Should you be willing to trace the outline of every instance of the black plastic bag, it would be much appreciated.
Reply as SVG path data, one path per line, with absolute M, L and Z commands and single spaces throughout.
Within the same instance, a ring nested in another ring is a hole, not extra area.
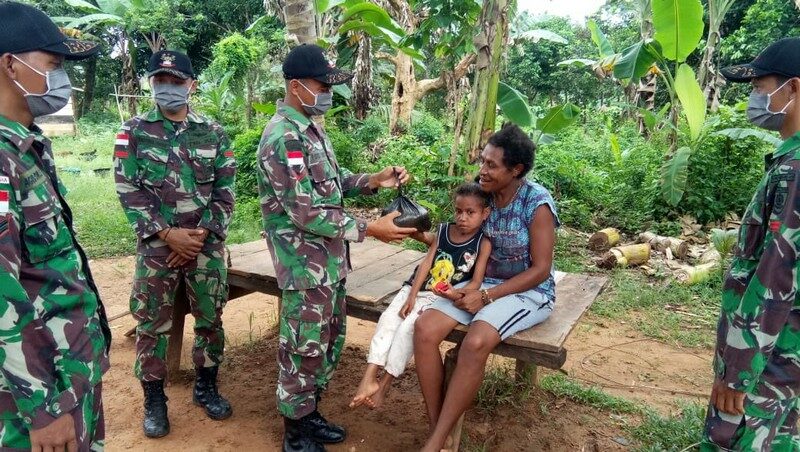
M 432 225 L 427 209 L 411 200 L 402 193 L 402 188 L 398 188 L 398 196 L 382 210 L 382 215 L 386 215 L 394 211 L 399 211 L 401 215 L 394 219 L 394 223 L 399 227 L 404 227 L 415 228 L 421 232 L 425 232 L 429 231 Z

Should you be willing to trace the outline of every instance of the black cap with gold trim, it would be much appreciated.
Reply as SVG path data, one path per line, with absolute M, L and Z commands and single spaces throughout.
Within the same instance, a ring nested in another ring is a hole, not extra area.
M 96 54 L 100 48 L 98 43 L 94 42 L 67 38 L 46 14 L 32 6 L 10 1 L 8 2 L 0 2 L 0 55 L 7 53 L 17 54 L 34 51 L 43 51 L 63 56 L 69 60 L 78 60 L 87 58 Z
M 323 48 L 313 44 L 304 44 L 296 47 L 291 50 L 284 61 L 283 66 L 284 78 L 288 80 L 293 79 L 314 79 L 319 81 L 328 85 L 335 85 L 347 83 L 353 78 L 353 74 L 339 69 L 326 59 Z
M 149 61 L 148 72 L 148 77 L 161 73 L 167 73 L 183 79 L 193 78 L 195 77 L 191 61 L 187 55 L 176 51 L 164 50 L 156 52 L 152 55 Z
M 731 82 L 748 82 L 755 78 L 774 74 L 789 77 L 800 77 L 800 38 L 783 38 L 770 45 L 759 54 L 751 63 L 726 67 L 721 70 L 722 75 Z

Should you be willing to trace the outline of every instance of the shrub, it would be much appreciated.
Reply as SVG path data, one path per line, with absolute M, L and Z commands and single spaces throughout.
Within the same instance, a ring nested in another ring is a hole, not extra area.
M 257 182 L 258 172 L 257 159 L 258 147 L 262 132 L 262 128 L 252 128 L 237 135 L 233 143 L 234 152 L 237 163 L 237 170 L 235 186 L 236 195 L 238 200 L 244 200 L 248 198 L 258 198 L 258 187 Z
M 445 128 L 441 122 L 428 112 L 421 112 L 418 118 L 415 118 L 412 123 L 410 133 L 420 142 L 427 145 L 431 145 L 441 138 L 445 133 Z
M 378 115 L 374 114 L 367 117 L 353 132 L 353 138 L 366 146 L 371 144 L 378 140 L 387 136 L 389 132 L 387 123 Z

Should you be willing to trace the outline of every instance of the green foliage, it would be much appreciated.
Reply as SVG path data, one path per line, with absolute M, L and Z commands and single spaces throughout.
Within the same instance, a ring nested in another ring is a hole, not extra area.
M 365 146 L 373 143 L 382 138 L 388 136 L 388 127 L 387 122 L 377 115 L 369 115 L 353 132 L 353 138 Z
M 237 170 L 235 191 L 237 196 L 237 202 L 249 198 L 258 198 L 258 187 L 257 183 L 258 171 L 258 160 L 257 156 L 258 148 L 262 132 L 262 128 L 252 128 L 241 133 L 236 137 L 232 144 L 237 162 Z
M 713 245 L 722 257 L 727 257 L 732 251 L 736 243 L 737 237 L 737 230 L 725 230 L 714 228 L 710 231 Z
M 694 72 L 690 66 L 686 64 L 681 64 L 678 68 L 675 80 L 675 92 L 683 108 L 690 131 L 691 140 L 696 142 L 699 138 L 706 118 L 706 98 L 697 82 Z
M 414 136 L 423 144 L 428 146 L 433 145 L 438 140 L 440 140 L 445 133 L 444 125 L 432 115 L 424 111 L 419 117 L 413 121 L 410 133 Z
M 669 160 L 665 161 L 661 168 L 661 192 L 663 197 L 670 206 L 677 206 L 684 194 L 688 176 L 689 159 L 691 155 L 691 149 L 688 147 L 680 147 L 677 151 Z
M 661 44 L 663 51 L 663 56 L 672 61 L 683 62 L 697 47 L 704 31 L 703 12 L 703 7 L 700 0 L 652 0 L 652 7 L 653 25 L 655 29 L 655 39 Z
M 354 172 L 359 172 L 367 168 L 367 161 L 365 152 L 366 148 L 364 144 L 356 137 L 352 134 L 342 130 L 334 126 L 328 126 L 326 129 L 339 165 Z
M 676 452 L 681 452 L 697 444 L 702 436 L 706 407 L 696 403 L 683 403 L 679 413 L 664 417 L 651 410 L 646 413 L 641 424 L 627 428 L 633 438 L 639 445 L 636 450 L 642 452 L 659 452 L 663 451 Z
M 215 44 L 213 50 L 213 60 L 208 69 L 217 77 L 221 77 L 229 73 L 238 86 L 247 75 L 251 72 L 262 56 L 262 50 L 265 45 L 263 41 L 256 38 L 247 38 L 237 32 L 230 35 Z

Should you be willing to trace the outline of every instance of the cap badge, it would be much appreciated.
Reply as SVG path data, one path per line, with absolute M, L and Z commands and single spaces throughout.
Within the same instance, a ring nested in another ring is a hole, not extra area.
M 174 62 L 175 58 L 175 56 L 170 54 L 163 54 L 161 57 L 161 61 L 160 66 L 162 67 L 171 68 L 175 66 Z

